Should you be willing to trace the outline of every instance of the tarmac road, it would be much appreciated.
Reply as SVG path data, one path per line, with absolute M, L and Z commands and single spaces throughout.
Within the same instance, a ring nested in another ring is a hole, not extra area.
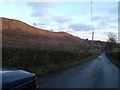
M 52 73 L 51 73 L 46 76 L 41 78 L 39 82 L 39 87 L 42 88 L 118 88 L 118 74 L 119 76 L 118 72 L 119 70 L 117 66 L 110 62 L 106 56 L 104 55 L 106 54 L 102 54 L 102 55 L 95 59 L 87 62 L 80 65 L 75 66 L 62 70 Z

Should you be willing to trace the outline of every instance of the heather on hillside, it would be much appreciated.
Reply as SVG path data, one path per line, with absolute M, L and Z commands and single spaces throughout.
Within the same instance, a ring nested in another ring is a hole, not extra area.
M 20 47 L 25 48 L 34 48 L 46 50 L 49 50 L 54 51 L 52 50 L 59 51 L 80 51 L 82 49 L 90 49 L 91 45 L 87 42 L 86 41 L 81 39 L 81 38 L 74 36 L 65 32 L 52 32 L 48 30 L 44 30 L 42 29 L 36 28 L 25 23 L 21 21 L 12 19 L 5 18 L 1 18 L 2 20 L 2 41 L 3 47 L 9 47 L 22 48 Z

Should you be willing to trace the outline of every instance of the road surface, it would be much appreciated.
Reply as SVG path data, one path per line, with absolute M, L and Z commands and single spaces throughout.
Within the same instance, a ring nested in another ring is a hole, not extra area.
M 54 73 L 52 73 L 46 76 L 41 78 L 39 82 L 39 87 L 42 88 L 118 88 L 118 72 L 119 70 L 117 66 L 110 62 L 106 56 L 104 55 L 106 54 L 102 54 L 102 55 L 95 59 L 87 62 L 83 64 L 68 68 L 69 69 L 62 70 L 58 72 L 58 71 Z

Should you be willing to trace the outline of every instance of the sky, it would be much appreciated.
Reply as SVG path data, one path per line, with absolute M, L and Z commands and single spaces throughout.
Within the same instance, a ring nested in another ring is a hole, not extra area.
M 108 34 L 111 32 L 117 35 L 118 35 L 118 2 L 93 2 L 92 6 L 93 12 L 93 28 L 92 30 L 91 11 L 91 3 L 89 2 L 9 2 L 1 1 L 0 4 L 0 8 L 1 14 L 0 12 L 0 17 L 4 17 L 8 18 L 15 19 L 22 21 L 28 24 L 36 27 L 39 28 L 47 30 L 51 30 L 55 32 L 66 32 L 75 36 L 77 36 L 83 39 L 87 39 L 91 40 L 92 37 L 91 33 L 93 29 L 94 33 L 94 40 L 98 40 L 105 41 L 108 39 Z

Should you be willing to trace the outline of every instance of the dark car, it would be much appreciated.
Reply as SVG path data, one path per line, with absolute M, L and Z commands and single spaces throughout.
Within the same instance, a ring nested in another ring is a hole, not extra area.
M 38 80 L 36 76 L 36 74 L 32 73 L 22 70 L 20 70 L 15 68 L 7 67 L 2 67 L 2 90 L 7 89 L 14 89 L 25 88 L 29 88 L 34 89 L 38 88 Z

